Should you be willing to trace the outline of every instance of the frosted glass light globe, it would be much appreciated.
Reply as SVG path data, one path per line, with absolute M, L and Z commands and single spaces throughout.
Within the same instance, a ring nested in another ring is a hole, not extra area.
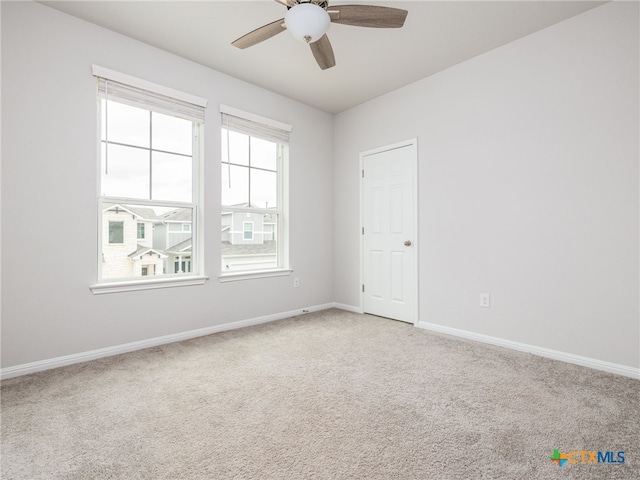
M 321 7 L 315 4 L 310 3 L 296 4 L 288 10 L 285 16 L 285 24 L 287 28 L 296 39 L 308 43 L 312 43 L 320 39 L 328 30 L 331 21 L 328 13 Z

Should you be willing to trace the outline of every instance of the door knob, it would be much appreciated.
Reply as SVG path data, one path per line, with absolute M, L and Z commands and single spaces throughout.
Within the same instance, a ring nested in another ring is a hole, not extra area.
M 413 243 L 409 240 L 406 240 L 404 243 L 405 246 L 411 246 L 412 244 Z

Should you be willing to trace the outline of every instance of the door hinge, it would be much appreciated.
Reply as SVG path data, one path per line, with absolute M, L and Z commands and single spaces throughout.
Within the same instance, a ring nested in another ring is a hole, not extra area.
M 365 174 L 364 168 L 362 171 L 362 178 L 364 178 Z
M 364 294 L 365 290 L 365 286 L 363 283 L 362 287 L 362 291 Z
M 364 235 L 365 231 L 363 226 L 362 229 L 362 235 Z

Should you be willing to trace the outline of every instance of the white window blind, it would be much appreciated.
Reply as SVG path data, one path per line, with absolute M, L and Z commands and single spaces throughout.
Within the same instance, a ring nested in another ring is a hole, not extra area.
M 98 80 L 98 92 L 101 97 L 114 100 L 134 106 L 145 106 L 151 110 L 179 117 L 191 121 L 195 121 L 199 123 L 204 123 L 207 100 L 188 94 L 154 84 L 150 82 L 93 65 L 93 72 Z
M 266 140 L 282 144 L 289 144 L 289 139 L 292 128 L 286 124 L 261 117 L 251 114 L 244 114 L 241 111 L 222 106 L 221 108 L 222 124 L 223 128 Z

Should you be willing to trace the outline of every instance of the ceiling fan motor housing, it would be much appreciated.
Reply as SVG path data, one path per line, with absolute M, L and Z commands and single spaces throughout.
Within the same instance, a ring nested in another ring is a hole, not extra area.
M 312 43 L 320 39 L 328 31 L 331 21 L 329 15 L 325 9 L 317 4 L 313 3 L 300 3 L 289 8 L 285 16 L 285 24 L 287 28 L 294 37 L 299 40 L 308 43 Z
M 307 3 L 311 3 L 319 6 L 326 10 L 328 9 L 329 2 L 326 0 L 291 0 L 287 6 L 288 10 L 289 9 L 298 4 Z

